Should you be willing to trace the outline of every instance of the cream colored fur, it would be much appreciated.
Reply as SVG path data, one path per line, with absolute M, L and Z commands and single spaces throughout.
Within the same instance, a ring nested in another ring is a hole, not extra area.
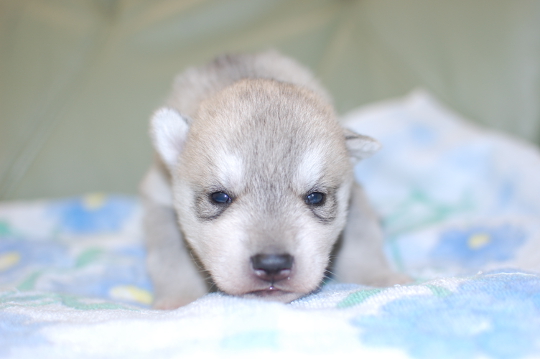
M 329 267 L 341 281 L 378 285 L 402 282 L 407 278 L 390 270 L 382 251 L 382 235 L 375 215 L 369 206 L 360 186 L 353 184 L 352 162 L 370 156 L 380 145 L 374 140 L 341 128 L 326 93 L 309 72 L 295 62 L 273 51 L 254 55 L 224 56 L 205 66 L 189 69 L 175 80 L 174 89 L 165 107 L 157 111 L 151 121 L 150 134 L 158 155 L 141 186 L 146 210 L 145 229 L 148 254 L 148 268 L 155 287 L 155 308 L 167 309 L 183 306 L 214 289 L 233 295 L 289 302 L 318 289 Z M 275 281 L 263 280 L 252 266 L 252 256 L 260 255 L 292 255 L 293 263 L 287 276 Z M 306 203 L 306 196 L 312 192 L 323 193 L 326 197 L 320 206 Z M 228 193 L 232 201 L 227 204 L 218 204 L 210 198 L 216 192 Z M 338 253 L 334 263 L 330 262 L 333 251 Z

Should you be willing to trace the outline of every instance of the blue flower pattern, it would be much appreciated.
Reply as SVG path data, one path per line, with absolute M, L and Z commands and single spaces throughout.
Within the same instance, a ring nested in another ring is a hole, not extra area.
M 58 221 L 60 230 L 70 232 L 76 234 L 93 234 L 103 232 L 114 232 L 119 230 L 127 218 L 132 214 L 135 203 L 134 199 L 128 197 L 114 196 L 105 196 L 101 194 L 93 194 L 82 197 L 78 197 L 57 202 L 52 204 L 49 210 L 51 216 Z
M 438 243 L 433 249 L 431 253 L 434 263 L 441 264 L 457 264 L 463 267 L 470 268 L 479 268 L 491 262 L 503 262 L 512 259 L 517 249 L 524 244 L 527 236 L 524 230 L 518 227 L 507 224 L 496 226 L 475 226 L 465 229 L 451 229 L 444 231 L 441 235 Z
M 361 341 L 371 346 L 401 348 L 414 358 L 424 359 L 433 358 L 469 358 L 484 356 L 500 359 L 516 359 L 540 353 L 540 279 L 536 276 L 519 273 L 498 274 L 500 275 L 482 275 L 464 282 L 455 291 L 443 296 L 429 295 L 414 295 L 392 301 L 382 307 L 380 315 L 358 316 L 351 322 L 362 330 Z
M 113 244 L 105 242 L 92 242 L 92 238 L 104 234 L 120 234 L 139 204 L 134 197 L 112 196 L 104 196 L 98 194 L 50 202 L 44 208 L 44 216 L 56 223 L 58 227 L 50 233 L 44 233 L 43 239 L 27 238 L 22 231 L 16 232 L 6 225 L 7 230 L 0 234 L 0 288 L 17 288 L 21 290 L 43 290 L 105 298 L 146 305 L 151 301 L 151 285 L 145 267 L 145 249 L 139 238 L 120 240 Z M 90 241 L 80 241 L 78 235 L 89 235 Z M 58 236 L 59 232 L 68 236 Z

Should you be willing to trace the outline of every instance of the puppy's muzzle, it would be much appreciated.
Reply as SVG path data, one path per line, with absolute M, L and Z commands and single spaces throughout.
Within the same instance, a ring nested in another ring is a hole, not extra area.
M 289 277 L 292 269 L 294 257 L 288 254 L 259 254 L 251 257 L 251 261 L 253 270 L 256 276 L 263 280 L 273 283 Z

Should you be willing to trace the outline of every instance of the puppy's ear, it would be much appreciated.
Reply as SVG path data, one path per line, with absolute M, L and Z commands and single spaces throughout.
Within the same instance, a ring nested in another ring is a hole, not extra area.
M 187 120 L 174 109 L 164 107 L 157 110 L 153 115 L 150 122 L 150 135 L 155 149 L 168 168 L 171 169 L 176 165 L 178 158 L 184 146 L 189 127 Z
M 348 129 L 344 129 L 344 134 L 347 148 L 354 163 L 369 157 L 379 150 L 382 146 L 378 141 L 371 137 L 358 134 Z

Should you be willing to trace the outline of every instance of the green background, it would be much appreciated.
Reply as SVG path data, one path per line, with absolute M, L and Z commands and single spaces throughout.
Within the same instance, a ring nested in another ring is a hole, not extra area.
M 168 93 L 173 76 L 187 66 L 202 63 L 223 52 L 253 51 L 275 48 L 309 66 L 333 95 L 338 111 L 343 113 L 365 103 L 403 95 L 418 87 L 424 87 L 447 105 L 478 123 L 513 134 L 535 143 L 540 143 L 540 1 L 510 0 L 234 0 L 223 1 L 185 0 L 181 1 L 137 0 L 0 0 L 0 200 L 57 197 L 96 191 L 136 193 L 138 183 L 153 156 L 147 135 L 147 119 Z

